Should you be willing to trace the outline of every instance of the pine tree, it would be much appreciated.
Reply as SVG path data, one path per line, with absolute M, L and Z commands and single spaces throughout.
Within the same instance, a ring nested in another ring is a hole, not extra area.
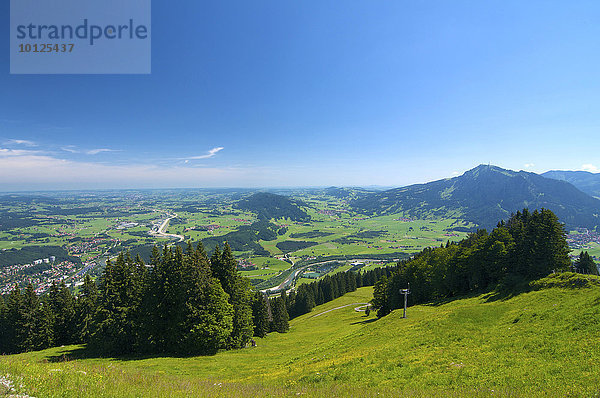
M 51 310 L 54 315 L 54 340 L 57 345 L 65 345 L 72 344 L 77 341 L 75 334 L 76 334 L 75 313 L 74 299 L 70 291 L 62 281 L 60 286 L 55 283 L 51 286 L 49 294 L 49 302 Z
M 7 315 L 7 310 L 6 303 L 4 297 L 0 294 L 0 356 L 6 352 L 5 348 L 7 343 L 6 339 L 7 337 L 7 322 L 8 324 Z
M 139 320 L 139 312 L 143 286 L 143 279 L 144 271 L 132 261 L 128 254 L 126 258 L 121 252 L 114 263 L 108 261 L 101 279 L 99 288 L 98 307 L 95 318 L 96 329 L 91 338 L 90 345 L 98 350 L 108 354 L 121 354 L 134 352 L 139 342 L 140 325 Z
M 579 273 L 586 274 L 598 275 L 598 269 L 596 264 L 587 251 L 582 251 L 577 259 L 574 264 L 575 272 Z
M 233 329 L 233 307 L 228 301 L 228 296 L 222 288 L 218 280 L 211 277 L 206 278 L 199 272 L 193 280 L 186 303 L 186 310 L 183 324 L 185 332 L 182 336 L 182 340 L 178 350 L 182 353 L 188 354 L 215 354 L 219 348 L 226 348 Z
M 194 251 L 190 243 L 184 262 L 184 276 L 183 287 L 186 291 L 182 335 L 182 342 L 181 346 L 185 354 L 197 353 L 206 354 L 214 353 L 221 348 L 226 348 L 234 326 L 233 318 L 234 314 L 234 308 L 229 302 L 229 297 L 223 289 L 219 281 L 212 277 L 208 258 L 200 242 Z
M 388 279 L 384 276 L 377 281 L 374 286 L 374 293 L 372 301 L 371 299 L 371 304 L 373 308 L 377 309 L 377 316 L 382 317 L 388 314 L 391 310 L 389 303 L 387 287 Z
M 201 244 L 195 249 L 189 243 L 185 254 L 177 247 L 174 252 L 165 247 L 162 255 L 155 256 L 156 265 L 149 277 L 149 283 L 143 305 L 143 329 L 148 331 L 143 337 L 143 349 L 148 352 L 172 353 L 189 355 L 194 354 L 212 354 L 221 348 L 227 348 L 233 328 L 233 305 L 229 303 L 229 296 L 223 289 L 220 282 L 211 276 L 209 261 Z
M 292 289 L 286 299 L 286 309 L 288 313 L 291 317 L 292 309 L 294 308 L 296 299 L 296 292 L 293 290 Z
M 299 316 L 303 314 L 308 313 L 315 307 L 315 301 L 313 296 L 312 289 L 299 289 L 298 293 L 296 297 L 295 305 L 294 316 Z
M 98 300 L 98 290 L 96 285 L 89 275 L 86 275 L 83 283 L 81 292 L 76 301 L 75 307 L 77 331 L 76 338 L 77 342 L 84 343 L 89 342 L 94 329 L 94 317 Z
M 149 277 L 148 287 L 145 293 L 141 311 L 143 320 L 141 343 L 145 350 L 164 353 L 175 352 L 183 337 L 182 329 L 185 316 L 186 295 L 187 291 L 184 260 L 181 248 L 177 247 L 175 253 L 165 245 L 161 259 L 155 259 L 157 263 Z
M 281 333 L 286 333 L 289 329 L 289 316 L 285 307 L 284 300 L 280 297 L 273 299 L 271 307 L 273 312 L 273 319 L 272 321 L 271 330 Z
M 222 253 L 217 247 L 211 258 L 211 267 L 212 273 L 220 282 L 224 290 L 229 296 L 229 301 L 233 306 L 234 310 L 233 327 L 228 346 L 230 348 L 243 348 L 250 340 L 253 335 L 253 328 L 251 303 L 252 299 L 251 284 L 247 279 L 240 276 L 237 270 L 237 263 L 231 251 L 229 244 L 225 243 Z
M 355 286 L 358 288 L 362 287 L 364 282 L 363 281 L 363 274 L 359 269 L 359 271 L 355 273 L 355 279 L 356 277 Z
M 4 336 L 5 344 L 4 352 L 11 353 L 16 353 L 19 349 L 19 341 L 20 337 L 18 332 L 21 324 L 22 324 L 24 300 L 19 288 L 16 285 L 15 288 L 10 292 L 6 301 L 6 326 L 5 331 L 6 335 Z
M 253 305 L 253 314 L 254 336 L 259 337 L 265 337 L 269 330 L 269 319 L 268 304 L 269 302 L 264 293 L 257 291 L 254 298 Z
M 237 263 L 233 256 L 230 246 L 226 242 L 222 254 L 219 250 L 218 246 L 216 247 L 212 257 L 211 258 L 211 268 L 213 276 L 217 278 L 220 281 L 223 288 L 231 296 L 235 289 L 236 281 L 238 278 Z
M 45 349 L 51 347 L 55 344 L 54 338 L 55 334 L 53 328 L 53 321 L 54 315 L 52 312 L 51 306 L 47 297 L 44 297 L 40 302 L 37 309 L 35 317 L 35 326 L 34 349 L 37 350 Z
M 36 342 L 35 340 L 37 336 L 36 329 L 36 317 L 38 314 L 39 301 L 32 284 L 28 284 L 23 295 L 23 302 L 21 320 L 18 324 L 17 337 L 18 335 L 18 350 L 21 352 L 34 350 L 36 347 Z

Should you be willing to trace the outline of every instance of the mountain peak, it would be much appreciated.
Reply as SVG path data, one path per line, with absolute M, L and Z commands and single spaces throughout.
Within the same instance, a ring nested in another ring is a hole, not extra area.
M 510 170 L 504 169 L 500 167 L 494 165 L 486 164 L 480 164 L 474 168 L 467 171 L 460 177 L 468 177 L 468 176 L 476 178 L 480 176 L 493 174 L 494 173 L 499 173 L 508 176 L 514 176 L 518 174 L 517 172 Z
M 560 219 L 571 226 L 578 226 L 592 228 L 600 224 L 600 201 L 582 192 L 567 182 L 552 180 L 530 172 L 507 170 L 497 166 L 482 164 L 457 177 L 385 191 L 356 200 L 353 205 L 362 210 L 382 215 L 402 212 L 418 218 L 443 217 L 451 217 L 464 219 L 485 228 L 492 228 L 499 219 L 507 219 L 513 213 L 527 207 L 531 210 L 546 208 L 555 212 Z

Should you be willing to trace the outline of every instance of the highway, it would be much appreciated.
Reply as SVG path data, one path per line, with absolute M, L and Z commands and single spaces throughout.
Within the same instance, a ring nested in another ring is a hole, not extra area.
M 177 217 L 177 213 L 175 213 L 171 215 L 168 215 L 166 219 L 163 221 L 158 230 L 159 231 L 153 232 L 155 231 L 150 231 L 149 234 L 155 236 L 160 237 L 173 238 L 177 239 L 177 242 L 180 242 L 184 240 L 184 236 L 175 234 L 168 234 L 164 232 L 168 226 L 169 221 L 172 219 Z

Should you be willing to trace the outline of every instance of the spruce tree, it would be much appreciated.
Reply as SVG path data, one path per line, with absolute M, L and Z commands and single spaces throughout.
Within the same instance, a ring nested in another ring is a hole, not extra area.
M 598 275 L 598 270 L 596 264 L 587 251 L 582 251 L 577 259 L 574 264 L 575 272 L 579 273 L 586 274 Z
M 237 270 L 237 262 L 233 256 L 229 244 L 225 243 L 222 253 L 217 246 L 211 258 L 211 267 L 212 275 L 216 277 L 220 282 L 223 289 L 229 296 L 229 301 L 233 306 L 234 310 L 233 327 L 228 346 L 230 348 L 243 348 L 250 340 L 253 335 L 253 328 L 251 303 L 252 299 L 251 284 L 247 279 L 240 276 Z
M 7 328 L 7 310 L 6 303 L 4 297 L 0 294 L 0 355 L 6 352 L 5 346 L 6 348 Z
M 6 323 L 5 334 L 5 353 L 16 353 L 19 349 L 19 338 L 20 340 L 19 331 L 20 325 L 22 324 L 24 300 L 19 288 L 16 286 L 9 294 L 6 300 Z
M 215 353 L 219 348 L 226 348 L 228 341 L 233 329 L 234 308 L 229 302 L 229 298 L 216 278 L 212 277 L 208 258 L 201 243 L 199 243 L 195 251 L 190 243 L 188 253 L 185 257 L 183 270 L 185 278 L 182 286 L 186 292 L 183 322 L 181 347 L 186 354 L 196 353 L 207 354 Z
M 299 316 L 303 314 L 308 313 L 315 307 L 315 301 L 313 296 L 312 289 L 299 289 L 298 293 L 296 296 L 294 316 Z
M 20 352 L 27 351 L 33 351 L 36 347 L 36 340 L 37 335 L 36 326 L 36 316 L 40 314 L 38 313 L 39 301 L 32 284 L 30 283 L 26 288 L 23 297 L 23 302 L 21 320 L 18 324 L 17 336 L 18 340 L 17 348 Z
M 289 329 L 289 316 L 285 307 L 285 303 L 283 297 L 279 297 L 274 299 L 271 303 L 272 303 L 273 318 L 271 326 L 271 330 L 281 333 L 286 333 Z
M 142 308 L 143 325 L 142 346 L 152 352 L 174 352 L 182 339 L 182 328 L 185 315 L 186 290 L 183 254 L 181 248 L 177 247 L 174 254 L 170 248 L 165 246 L 162 257 L 157 262 L 149 278 L 149 285 L 145 293 Z
M 108 261 L 101 279 L 99 288 L 98 307 L 95 318 L 96 329 L 91 337 L 91 346 L 108 354 L 122 354 L 134 352 L 139 341 L 139 312 L 143 286 L 143 271 L 132 260 L 128 254 L 126 258 L 121 252 L 114 263 Z
M 35 317 L 35 326 L 34 349 L 39 350 L 51 347 L 55 345 L 54 337 L 55 335 L 53 328 L 53 321 L 54 315 L 51 306 L 47 297 L 44 297 L 40 302 L 37 309 Z
M 51 286 L 49 294 L 49 302 L 54 318 L 54 340 L 57 345 L 64 345 L 73 344 L 77 340 L 75 336 L 76 332 L 76 327 L 74 299 L 72 294 L 63 281 L 61 282 L 60 286 L 55 283 Z
M 218 245 L 215 249 L 215 251 L 211 259 L 211 268 L 213 276 L 217 278 L 220 281 L 223 288 L 228 294 L 232 295 L 236 287 L 236 280 L 238 279 L 237 262 L 233 256 L 230 246 L 226 243 L 225 243 L 222 254 L 219 250 Z
M 292 309 L 295 305 L 296 297 L 296 292 L 293 290 L 291 290 L 286 300 L 286 309 L 289 315 L 290 314 L 291 316 Z
M 86 343 L 90 341 L 90 338 L 94 330 L 94 316 L 98 300 L 98 290 L 96 285 L 89 275 L 86 275 L 83 283 L 81 292 L 76 300 L 75 307 L 77 331 L 76 340 L 81 343 Z
M 268 304 L 269 302 L 264 293 L 257 291 L 255 294 L 253 304 L 253 314 L 254 336 L 259 337 L 265 337 L 269 330 L 269 319 Z

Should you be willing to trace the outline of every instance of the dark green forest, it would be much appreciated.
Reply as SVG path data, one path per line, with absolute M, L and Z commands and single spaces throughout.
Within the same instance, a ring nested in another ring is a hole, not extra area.
M 237 272 L 237 263 L 228 245 L 221 251 L 217 248 L 209 260 L 201 244 L 194 248 L 190 244 L 185 253 L 179 246 L 173 250 L 165 247 L 161 254 L 155 247 L 152 256 L 151 266 L 146 266 L 140 258 L 133 260 L 129 254 L 120 254 L 115 262 L 108 262 L 97 286 L 89 277 L 85 279 L 81 294 L 75 297 L 65 285 L 53 285 L 48 295 L 37 298 L 30 284 L 23 293 L 18 289 L 13 290 L 4 300 L 0 300 L 0 352 L 10 353 L 41 349 L 56 345 L 87 343 L 88 349 L 100 355 L 149 354 L 170 354 L 177 355 L 210 354 L 218 350 L 244 347 L 253 335 L 252 310 L 252 293 L 249 282 Z
M 511 216 L 507 222 L 501 222 L 489 233 L 483 229 L 472 234 L 467 238 L 457 243 L 449 243 L 439 248 L 429 248 L 422 251 L 412 259 L 401 263 L 389 278 L 382 278 L 375 284 L 373 306 L 378 312 L 378 316 L 384 316 L 394 309 L 402 307 L 405 299 L 399 290 L 410 286 L 411 293 L 409 299 L 410 305 L 447 299 L 475 292 L 484 292 L 494 290 L 508 292 L 515 292 L 523 283 L 546 276 L 551 273 L 572 270 L 580 272 L 597 274 L 596 266 L 585 252 L 573 266 L 568 256 L 569 252 L 564 227 L 552 211 L 544 209 L 532 213 L 525 209 Z
M 266 220 L 283 218 L 301 222 L 310 221 L 310 216 L 300 207 L 305 205 L 297 201 L 292 200 L 285 196 L 264 192 L 260 192 L 254 194 L 247 198 L 242 200 L 234 206 L 240 209 L 254 212 L 261 219 Z
M 0 353 L 15 353 L 42 349 L 58 345 L 85 344 L 89 355 L 111 356 L 134 355 L 211 355 L 222 349 L 239 349 L 250 343 L 253 336 L 263 337 L 270 332 L 287 332 L 289 319 L 308 312 L 315 306 L 334 299 L 361 286 L 373 285 L 378 278 L 390 274 L 392 268 L 382 268 L 362 273 L 348 272 L 326 277 L 318 281 L 300 286 L 298 291 L 272 298 L 252 289 L 248 279 L 240 276 L 230 247 L 226 244 L 222 251 L 217 246 L 209 259 L 201 242 L 196 248 L 189 244 L 185 251 L 179 246 L 152 250 L 152 258 L 148 266 L 138 257 L 134 260 L 128 253 L 119 255 L 114 263 L 109 261 L 97 284 L 87 275 L 79 295 L 75 296 L 64 284 L 54 284 L 47 295 L 37 297 L 31 284 L 22 291 L 17 288 L 0 300 Z

